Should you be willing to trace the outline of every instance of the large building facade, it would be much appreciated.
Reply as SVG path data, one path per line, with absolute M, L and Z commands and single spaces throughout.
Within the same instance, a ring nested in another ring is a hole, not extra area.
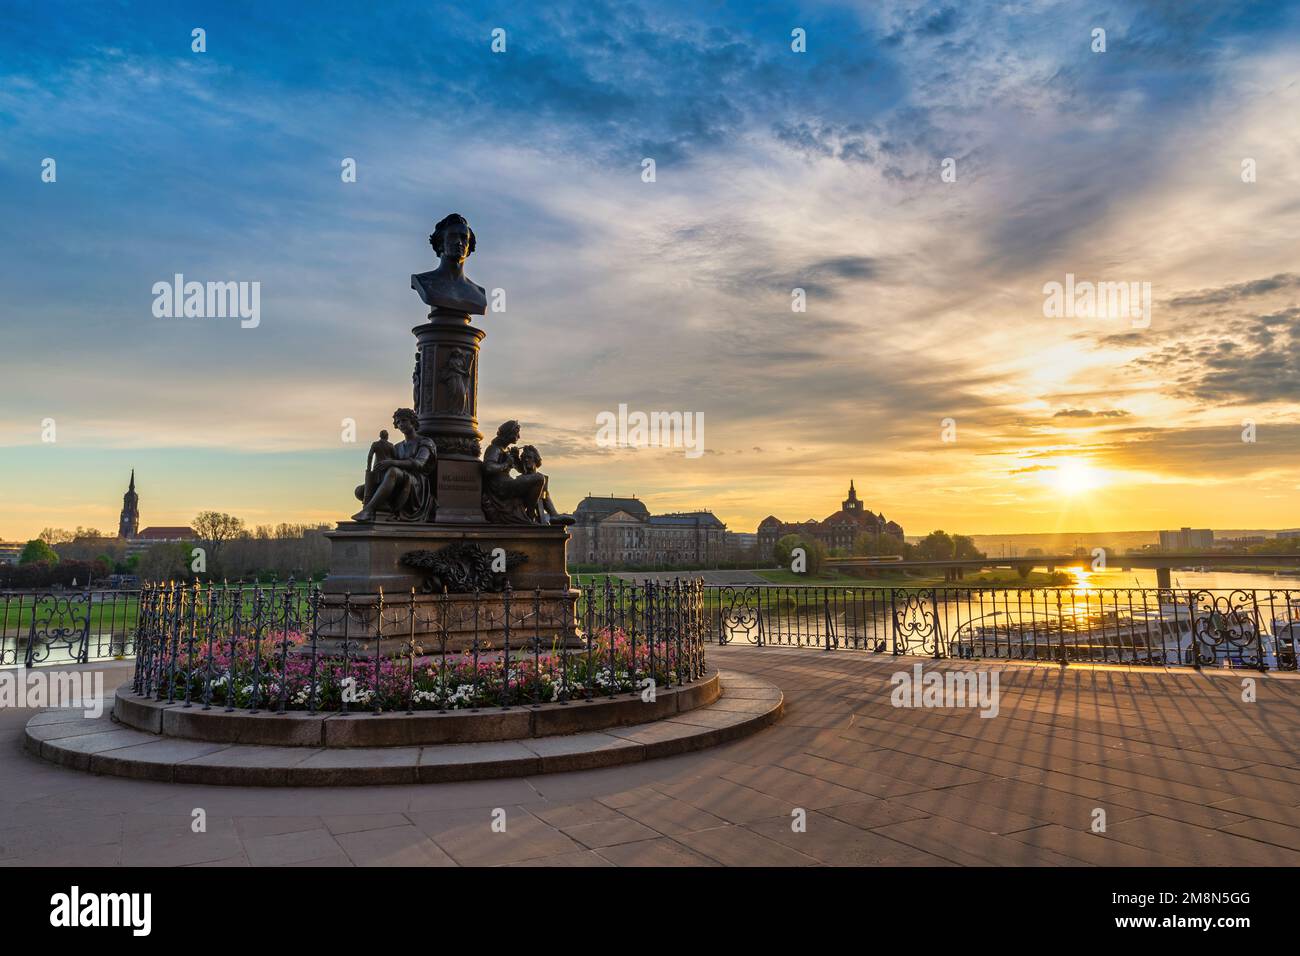
M 1159 535 L 1160 550 L 1174 552 L 1185 551 L 1208 550 L 1214 547 L 1214 532 L 1210 529 L 1193 529 L 1186 526 L 1178 530 L 1160 530 Z
M 713 564 L 726 559 L 726 525 L 710 512 L 700 511 L 652 515 L 643 502 L 634 497 L 600 497 L 588 496 L 581 501 L 574 512 L 576 523 L 572 526 L 568 560 L 574 563 L 609 567 L 630 566 L 684 566 Z
M 865 508 L 851 480 L 847 497 L 842 501 L 840 510 L 819 521 L 811 519 L 803 522 L 784 522 L 774 516 L 767 517 L 758 525 L 758 555 L 763 561 L 771 558 L 777 542 L 787 535 L 796 534 L 818 540 L 829 550 L 836 549 L 851 550 L 858 536 L 864 533 L 888 535 L 903 541 L 904 529 L 895 522 L 887 520 L 882 513 L 876 514 Z

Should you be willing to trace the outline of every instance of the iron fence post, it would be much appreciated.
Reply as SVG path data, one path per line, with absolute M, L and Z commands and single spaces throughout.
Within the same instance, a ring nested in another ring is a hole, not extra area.
M 89 646 L 91 621 L 94 602 L 94 593 L 90 590 L 89 582 L 86 589 L 85 616 L 83 624 L 80 649 L 77 656 L 78 663 L 87 663 L 89 659 Z M 110 648 L 111 646 L 111 632 L 110 634 Z
M 1257 660 L 1257 669 L 1261 672 L 1267 672 L 1268 669 L 1263 648 L 1263 628 L 1258 605 L 1258 591 L 1252 588 L 1251 594 L 1253 610 L 1253 621 L 1255 632 Z M 1278 642 L 1275 634 L 1274 640 L 1275 648 Z
M 942 652 L 941 644 L 943 637 L 942 621 L 939 615 L 937 595 L 937 588 L 931 592 L 931 606 L 934 625 L 934 659 L 941 659 L 944 655 Z
M 892 649 L 892 656 L 899 656 L 898 643 L 898 634 L 899 626 L 895 596 L 895 591 L 891 586 L 888 596 L 890 608 L 890 625 Z

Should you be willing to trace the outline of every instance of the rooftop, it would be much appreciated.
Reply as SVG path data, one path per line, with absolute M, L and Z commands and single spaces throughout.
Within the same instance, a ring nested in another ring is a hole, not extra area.
M 136 537 L 137 539 L 166 541 L 173 540 L 189 540 L 195 538 L 195 531 L 189 526 L 150 526 L 139 531 Z

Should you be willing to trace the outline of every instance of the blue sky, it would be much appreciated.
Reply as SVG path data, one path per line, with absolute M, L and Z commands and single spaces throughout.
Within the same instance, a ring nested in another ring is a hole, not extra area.
M 370 437 L 409 396 L 411 327 L 424 317 L 408 276 L 433 266 L 425 235 L 447 211 L 467 214 L 480 239 L 468 275 L 507 294 L 507 312 L 487 315 L 479 407 L 485 431 L 514 416 L 543 451 L 561 507 L 589 492 L 643 495 L 655 510 L 710 507 L 740 531 L 772 512 L 790 520 L 830 513 L 852 476 L 869 504 L 915 532 L 1295 524 L 1299 383 L 1291 339 L 1296 320 L 1297 131 L 1300 6 L 1279 3 L 583 4 L 12 4 L 0 45 L 0 192 L 6 212 L 0 306 L 0 538 L 26 537 L 49 525 L 113 527 L 127 471 L 138 468 L 145 523 L 180 524 L 204 507 L 234 512 L 254 523 L 343 518 Z M 1156 321 L 1139 331 L 1043 318 L 1042 284 L 1066 275 L 1152 283 Z M 673 450 L 597 448 L 594 416 L 618 407 L 704 412 L 708 453 L 694 461 Z M 155 318 L 150 288 L 173 277 L 261 282 L 262 323 Z M 1065 499 L 1048 480 L 1068 457 L 1087 464 L 1097 493 Z M 340 442 L 342 418 L 358 421 L 360 445 Z M 955 419 L 960 440 L 940 444 L 939 421 Z M 807 290 L 808 312 L 791 313 L 791 288 Z M 1259 422 L 1258 442 L 1239 441 L 1242 419 Z M 57 182 L 41 182 L 43 158 L 57 160 Z M 342 159 L 357 160 L 357 182 L 340 180 Z M 1259 179 L 1244 185 L 1239 164 L 1255 159 Z M 791 51 L 792 29 L 806 30 L 807 53 Z M 40 441 L 44 418 L 57 422 L 58 442 Z M 193 28 L 206 30 L 207 52 L 191 52 Z M 957 182 L 940 180 L 942 159 L 956 161 Z M 1095 27 L 1106 29 L 1106 52 L 1090 49 Z M 656 182 L 641 181 L 644 158 L 656 160 Z M 506 53 L 490 49 L 495 28 L 506 30 Z

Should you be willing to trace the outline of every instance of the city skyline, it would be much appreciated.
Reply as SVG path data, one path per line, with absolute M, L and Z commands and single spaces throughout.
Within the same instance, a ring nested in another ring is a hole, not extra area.
M 1093 543 L 1110 535 L 1129 541 L 1145 535 L 1156 540 L 1163 531 L 1185 529 L 1188 525 L 1169 529 L 1153 528 L 1084 530 L 1072 529 L 1044 532 L 967 531 L 956 528 L 941 529 L 954 534 L 964 534 L 976 539 L 977 546 L 991 548 L 990 557 L 1005 550 L 1008 542 L 1016 540 L 1021 547 L 1032 547 L 1025 541 L 1045 539 L 1067 540 L 1073 537 Z M 115 536 L 108 524 L 76 520 L 44 526 L 32 535 L 6 534 L 4 528 L 0 526 L 0 541 L 25 541 L 35 537 L 48 528 L 66 531 L 82 528 L 100 531 L 107 539 Z M 1211 528 L 1216 540 L 1244 534 L 1275 534 L 1281 532 L 1300 533 L 1300 529 L 1278 526 L 1262 528 Z M 666 516 L 703 513 L 716 514 L 710 507 L 665 509 L 658 513 Z M 591 494 L 581 499 L 633 498 L 649 506 L 652 500 L 635 495 Z M 724 516 L 718 516 L 729 532 L 753 534 L 757 531 L 727 523 Z M 258 525 L 273 526 L 282 522 L 244 521 L 248 530 L 254 530 Z M 330 525 L 330 520 L 315 521 L 284 521 L 283 524 Z M 159 520 L 141 526 L 147 529 L 153 527 L 171 528 L 177 525 Z M 925 532 L 905 535 L 907 541 L 920 541 L 931 528 Z M 796 522 L 821 520 L 816 514 L 800 519 L 791 519 Z M 133 471 L 129 480 L 134 487 Z
M 467 7 L 306 15 L 294 6 L 246 14 L 160 5 L 130 26 L 94 6 L 63 22 L 16 14 L 0 46 L 0 189 L 21 228 L 0 239 L 7 267 L 0 430 L 0 538 L 32 538 L 47 526 L 114 528 L 126 473 L 137 468 L 144 524 L 178 525 L 211 508 L 259 524 L 336 522 L 350 515 L 367 445 L 409 399 L 409 330 L 425 316 L 407 278 L 433 264 L 425 236 L 447 210 L 465 213 L 480 239 L 466 273 L 506 299 L 505 312 L 488 312 L 479 390 L 483 432 L 512 417 L 544 454 L 556 503 L 571 510 L 585 493 L 640 496 L 654 512 L 709 508 L 733 530 L 751 531 L 767 515 L 824 518 L 853 477 L 864 501 L 916 534 L 936 528 L 967 534 L 1295 526 L 1300 392 L 1293 341 L 1300 316 L 1295 154 L 1300 133 L 1275 121 L 1300 106 L 1296 9 L 1129 3 L 1095 15 L 1046 1 L 916 12 L 914 5 L 666 8 L 655 15 L 597 3 L 521 13 Z M 259 323 L 155 316 L 155 283 L 191 280 L 260 282 Z M 620 408 L 703 415 L 704 451 L 602 446 L 598 421 Z M 1149 290 L 1151 308 L 1141 316 L 1049 315 L 1050 283 L 1129 282 Z M 806 53 L 792 50 L 793 29 L 806 31 Z M 205 29 L 206 50 L 191 50 L 193 28 Z M 56 181 L 42 181 L 44 159 L 57 161 Z M 1106 29 L 1106 52 L 1092 51 L 1097 26 Z M 491 51 L 496 28 L 506 30 L 506 51 Z M 564 382 L 539 399 L 536 380 Z

